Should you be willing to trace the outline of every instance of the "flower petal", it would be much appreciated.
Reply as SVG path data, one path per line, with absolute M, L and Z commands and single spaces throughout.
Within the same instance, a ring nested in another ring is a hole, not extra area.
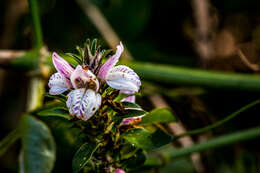
M 125 92 L 138 92 L 139 88 L 140 88 L 141 82 L 139 77 L 132 69 L 128 67 L 123 65 L 119 65 L 119 66 L 114 67 L 110 70 L 109 71 L 106 77 L 106 81 L 109 86 L 115 89 L 122 90 Z
M 62 75 L 67 78 L 71 77 L 70 76 L 74 70 L 69 64 L 67 61 L 66 61 L 56 53 L 54 52 L 52 55 L 52 60 L 55 67 L 58 72 Z
M 99 87 L 99 83 L 97 78 L 96 77 L 90 70 L 86 68 L 82 68 L 82 66 L 78 65 L 71 75 L 70 79 L 74 88 L 76 89 L 81 88 L 85 88 L 88 84 L 88 87 L 97 91 L 98 91 Z
M 61 94 L 70 88 L 71 88 L 71 86 L 70 81 L 63 76 L 59 73 L 56 73 L 54 74 L 50 77 L 48 85 L 50 88 L 49 93 L 52 95 L 57 95 Z
M 125 171 L 119 168 L 118 167 L 115 171 L 115 173 L 125 173 Z
M 121 102 L 128 102 L 135 103 L 135 96 L 133 95 L 134 96 L 129 96 L 125 98 L 122 99 Z
M 105 78 L 107 74 L 108 71 L 118 62 L 121 55 L 124 50 L 124 48 L 121 42 L 120 41 L 120 45 L 117 46 L 117 50 L 115 54 L 108 59 L 102 66 L 99 71 L 98 76 L 100 79 L 105 80 Z
M 92 117 L 94 114 L 98 109 L 101 104 L 101 98 L 100 94 L 90 89 L 87 89 L 82 88 L 71 91 L 68 95 L 68 99 L 66 103 L 66 104 L 69 109 L 70 114 L 85 121 Z

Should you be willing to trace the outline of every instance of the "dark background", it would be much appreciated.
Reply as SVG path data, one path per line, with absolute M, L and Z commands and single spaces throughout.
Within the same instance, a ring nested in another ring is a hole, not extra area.
M 212 70 L 254 74 L 259 72 L 246 65 L 236 53 L 237 49 L 241 49 L 249 61 L 259 65 L 260 59 L 260 0 L 209 0 L 208 15 L 208 22 L 210 26 L 208 31 L 204 36 L 198 33 L 198 19 L 195 14 L 196 7 L 191 0 L 94 0 L 92 2 L 99 7 L 107 20 L 136 60 L 146 62 L 165 64 Z M 145 88 L 152 86 L 159 86 L 158 90 L 167 101 L 187 129 L 195 129 L 212 123 L 228 115 L 243 106 L 255 100 L 260 98 L 260 94 L 256 92 L 239 91 L 239 86 L 234 90 L 216 90 L 204 88 L 149 83 L 145 85 L 143 90 L 144 98 L 138 98 L 138 102 L 146 109 L 151 109 L 147 100 L 149 93 Z M 75 45 L 82 45 L 86 38 L 98 38 L 104 48 L 110 48 L 96 28 L 75 1 L 63 0 L 40 0 L 40 7 L 44 40 L 50 51 L 67 52 L 75 52 Z M 0 49 L 12 49 L 19 50 L 30 49 L 32 45 L 31 23 L 26 0 L 0 0 Z M 27 75 L 21 71 L 6 69 L 0 69 L 0 135 L 1 139 L 16 126 L 20 116 L 25 110 L 25 102 L 27 94 L 28 82 Z M 203 164 L 207 172 L 260 172 L 259 140 L 251 141 L 202 153 Z M 195 141 L 199 142 L 201 137 L 207 138 L 252 127 L 259 126 L 259 105 L 243 113 L 239 117 L 207 134 L 193 137 Z M 17 155 L 20 146 L 18 142 L 13 148 L 0 159 L 0 172 L 17 172 Z M 195 171 L 188 160 L 177 160 L 170 169 L 163 171 L 190 172 Z M 197 48 L 198 41 L 211 46 L 213 54 L 205 59 Z M 181 93 L 179 89 L 183 89 Z

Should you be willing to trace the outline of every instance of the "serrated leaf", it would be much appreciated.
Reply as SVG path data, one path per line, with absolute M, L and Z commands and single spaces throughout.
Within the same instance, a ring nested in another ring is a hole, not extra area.
M 143 149 L 153 149 L 158 148 L 171 142 L 172 138 L 172 136 L 168 134 L 165 133 L 159 129 L 152 133 L 149 131 L 143 128 L 133 128 L 135 129 L 131 129 L 126 132 L 122 134 L 122 137 L 132 144 Z
M 75 154 L 73 158 L 72 165 L 73 173 L 77 173 L 86 166 L 86 165 L 90 160 L 95 151 L 96 151 L 101 144 L 99 143 L 84 143 Z
M 20 131 L 17 129 L 14 130 L 8 134 L 5 138 L 0 141 L 0 156 L 1 156 L 9 149 L 11 145 L 15 143 L 21 136 Z
M 140 125 L 156 123 L 161 123 L 172 122 L 176 122 L 176 119 L 169 109 L 165 108 L 157 108 L 159 109 L 155 109 L 148 113 L 144 116 L 142 117 L 142 121 L 139 123 Z
M 27 173 L 50 173 L 52 170 L 54 166 L 56 149 L 55 148 L 55 143 L 51 133 L 48 127 L 41 121 L 29 115 L 25 115 L 27 116 L 24 116 L 21 124 L 22 134 L 22 148 L 20 160 L 20 172 Z
M 48 116 L 51 117 L 49 116 L 60 117 L 67 119 L 68 120 L 70 120 L 74 118 L 69 114 L 68 110 L 62 109 L 53 108 L 53 109 L 44 110 L 36 113 L 38 114 L 36 115 L 41 116 L 46 116 L 44 117 Z

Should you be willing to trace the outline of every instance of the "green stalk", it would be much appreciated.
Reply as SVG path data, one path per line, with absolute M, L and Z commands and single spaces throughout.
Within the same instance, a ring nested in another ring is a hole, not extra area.
M 151 80 L 157 82 L 169 84 L 187 85 L 194 86 L 198 86 L 211 88 L 232 89 L 242 90 L 255 91 L 260 91 L 260 75 L 249 74 L 233 73 L 211 71 L 181 67 L 165 65 L 145 63 L 135 62 L 125 62 L 123 63 L 132 68 L 140 75 L 142 79 Z
M 205 151 L 206 150 L 224 146 L 229 145 L 243 141 L 244 141 L 260 137 L 260 127 L 252 129 L 236 132 L 232 134 L 225 135 L 223 136 L 217 137 L 206 142 L 200 143 L 201 144 L 196 144 L 190 147 L 180 149 L 175 151 L 171 153 L 168 153 L 168 157 L 172 159 L 176 158 L 197 152 Z
M 211 125 L 209 125 L 205 127 L 189 131 L 185 133 L 177 135 L 175 138 L 176 139 L 184 136 L 197 134 L 205 132 L 217 127 L 224 124 L 225 123 L 236 117 L 236 116 L 250 108 L 260 103 L 260 99 L 258 100 L 257 100 L 245 106 L 234 112 L 225 118 Z
M 260 127 L 257 127 L 257 128 L 246 130 L 241 131 L 226 135 L 220 136 L 203 143 L 195 144 L 189 147 L 169 151 L 160 153 L 161 157 L 152 157 L 147 159 L 145 163 L 146 166 L 163 166 L 165 161 L 166 160 L 170 159 L 170 160 L 182 157 L 197 152 L 201 152 L 207 150 L 230 145 L 244 141 L 245 141 L 259 137 L 260 137 Z
M 42 33 L 40 19 L 38 4 L 38 1 L 36 0 L 29 0 L 29 6 L 32 19 L 34 39 L 34 44 L 35 48 L 39 48 L 38 49 L 42 47 L 43 45 Z

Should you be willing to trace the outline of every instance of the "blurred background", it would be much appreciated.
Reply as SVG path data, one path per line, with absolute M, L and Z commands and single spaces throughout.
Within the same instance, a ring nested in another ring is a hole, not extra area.
M 191 68 L 239 73 L 255 74 L 259 73 L 260 67 L 260 0 L 254 0 L 149 0 L 92 0 L 90 8 L 85 8 L 84 4 L 78 1 L 50 0 L 39 0 L 42 24 L 43 40 L 49 50 L 59 52 L 76 52 L 75 45 L 82 45 L 86 38 L 97 38 L 104 48 L 114 48 L 120 39 L 129 51 L 123 57 L 143 62 L 181 66 Z M 260 98 L 259 92 L 240 90 L 238 85 L 236 90 L 202 88 L 198 86 L 184 86 L 148 81 L 144 81 L 142 92 L 144 97 L 136 99 L 147 110 L 151 109 L 152 102 L 149 98 L 155 92 L 159 94 L 180 120 L 185 128 L 189 130 L 205 126 L 225 117 L 236 110 L 253 101 Z M 220 173 L 238 172 L 260 172 L 260 157 L 259 140 L 250 141 L 201 153 L 199 166 L 196 166 L 190 157 L 178 159 L 162 169 L 155 169 L 152 171 L 181 173 L 204 172 Z M 4 50 L 21 51 L 32 49 L 32 32 L 27 0 L 0 0 L 0 59 Z M 26 109 L 25 101 L 28 93 L 28 73 L 14 69 L 0 68 L 0 137 L 2 138 L 16 126 L 20 116 Z M 210 132 L 191 137 L 194 142 L 201 142 L 218 135 L 258 126 L 260 122 L 259 115 L 259 108 L 254 107 L 230 122 Z M 18 162 L 19 143 L 0 159 L 0 172 L 17 172 Z M 155 97 L 155 102 L 159 102 Z

